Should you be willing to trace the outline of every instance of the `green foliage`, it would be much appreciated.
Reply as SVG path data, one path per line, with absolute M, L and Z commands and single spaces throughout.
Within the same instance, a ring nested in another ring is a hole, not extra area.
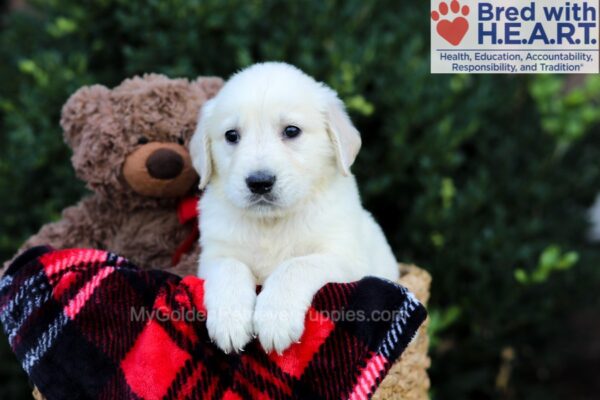
M 540 256 L 538 265 L 531 273 L 527 273 L 525 270 L 520 268 L 515 270 L 515 278 L 518 282 L 523 284 L 540 283 L 546 282 L 553 271 L 567 270 L 573 267 L 579 259 L 579 256 L 577 252 L 571 251 L 563 254 L 559 246 L 552 245 L 546 248 Z
M 600 121 L 600 108 L 597 103 L 600 96 L 600 76 L 590 76 L 584 84 L 565 93 L 564 80 L 558 76 L 546 75 L 539 75 L 530 83 L 530 92 L 538 104 L 538 108 L 541 114 L 542 126 L 544 131 L 557 137 L 560 145 L 566 145 L 584 136 L 589 128 Z
M 443 310 L 432 308 L 429 309 L 429 325 L 428 332 L 430 343 L 430 349 L 435 350 L 440 346 L 440 342 L 443 340 L 442 336 L 444 331 L 452 326 L 457 321 L 460 316 L 461 312 L 460 308 L 456 306 L 451 306 Z
M 346 102 L 363 136 L 363 148 L 354 167 L 366 205 L 381 223 L 399 259 L 425 266 L 433 274 L 432 313 L 434 345 L 431 373 L 436 399 L 499 398 L 510 392 L 514 398 L 543 399 L 562 398 L 560 383 L 564 372 L 577 362 L 574 352 L 560 345 L 566 317 L 581 305 L 598 306 L 597 288 L 600 283 L 597 248 L 585 242 L 586 210 L 600 186 L 599 89 L 598 77 L 590 76 L 576 88 L 568 88 L 563 76 L 431 75 L 429 71 L 429 2 L 336 0 L 314 1 L 240 0 L 149 0 L 143 3 L 123 0 L 80 1 L 70 0 L 34 0 L 29 11 L 3 15 L 0 27 L 0 76 L 4 77 L 0 98 L 0 256 L 9 259 L 20 243 L 43 223 L 58 218 L 61 209 L 83 195 L 83 184 L 74 178 L 58 123 L 61 104 L 80 86 L 93 83 L 115 85 L 128 76 L 145 72 L 159 72 L 172 76 L 227 75 L 251 63 L 264 60 L 285 60 L 333 86 Z M 0 398 L 30 398 L 23 375 L 3 356 L 0 371 Z M 507 390 L 501 392 L 494 385 L 503 348 L 515 349 Z

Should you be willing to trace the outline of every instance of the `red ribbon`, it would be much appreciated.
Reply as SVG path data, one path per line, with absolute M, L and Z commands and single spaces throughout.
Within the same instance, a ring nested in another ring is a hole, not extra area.
M 176 266 L 179 262 L 182 256 L 190 250 L 195 242 L 198 240 L 199 236 L 198 220 L 199 214 L 198 208 L 199 196 L 192 196 L 184 198 L 179 204 L 177 212 L 179 221 L 182 226 L 190 222 L 194 222 L 192 230 L 188 236 L 180 243 L 172 257 L 172 266 Z

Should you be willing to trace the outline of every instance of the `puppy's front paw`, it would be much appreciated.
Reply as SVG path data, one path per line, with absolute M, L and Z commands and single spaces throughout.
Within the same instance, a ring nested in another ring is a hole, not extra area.
M 306 312 L 309 306 L 308 302 L 282 290 L 266 287 L 259 295 L 257 299 L 254 315 L 254 330 L 257 334 L 260 342 L 265 351 L 269 352 L 274 350 L 280 354 L 292 344 L 298 342 L 304 330 L 304 325 Z
M 244 347 L 253 337 L 253 315 L 256 297 L 255 292 L 244 294 L 238 293 L 234 296 L 223 293 L 215 301 L 207 302 L 206 306 L 207 310 L 207 319 L 206 323 L 209 336 L 215 343 L 216 345 L 226 353 L 233 351 L 241 351 Z

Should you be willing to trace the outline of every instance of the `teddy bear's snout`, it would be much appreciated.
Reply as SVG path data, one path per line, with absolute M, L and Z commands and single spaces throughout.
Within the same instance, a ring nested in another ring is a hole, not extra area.
M 187 194 L 199 177 L 193 169 L 189 153 L 184 146 L 169 142 L 151 142 L 137 147 L 134 151 L 127 156 L 122 171 L 124 180 L 137 193 L 145 196 L 156 197 L 178 197 Z
M 184 160 L 179 154 L 172 150 L 163 148 L 155 151 L 150 155 L 146 161 L 146 167 L 150 176 L 154 178 L 166 180 L 176 178 L 182 172 L 184 165 Z

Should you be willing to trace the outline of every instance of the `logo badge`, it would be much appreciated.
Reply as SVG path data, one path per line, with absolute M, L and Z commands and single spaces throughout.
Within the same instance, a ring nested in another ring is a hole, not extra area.
M 470 14 L 470 9 L 468 5 L 461 6 L 458 0 L 452 0 L 449 8 L 446 2 L 443 1 L 439 4 L 438 9 L 431 12 L 431 19 L 436 23 L 436 30 L 439 35 L 449 43 L 454 46 L 459 45 L 469 28 L 469 23 L 466 17 Z
M 600 57 L 599 51 L 600 39 L 599 30 L 600 12 L 598 0 L 445 0 L 431 0 L 430 20 L 431 28 L 431 73 L 501 73 L 505 74 L 528 73 L 599 73 Z

